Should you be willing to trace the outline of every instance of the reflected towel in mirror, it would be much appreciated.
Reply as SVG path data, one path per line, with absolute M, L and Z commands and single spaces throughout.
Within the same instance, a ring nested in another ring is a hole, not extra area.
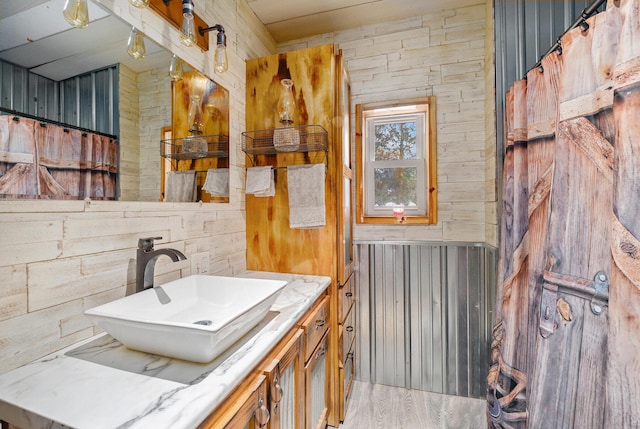
M 212 196 L 227 197 L 229 196 L 229 168 L 217 168 L 215 169 L 208 169 L 206 177 L 205 182 L 202 189 L 212 195 Z
M 325 164 L 314 164 L 310 165 L 287 166 L 289 209 L 289 220 L 290 228 L 308 228 L 321 227 L 326 224 L 325 191 Z
M 197 197 L 196 178 L 196 171 L 171 171 L 167 173 L 165 187 L 165 202 L 195 202 Z
M 245 192 L 248 194 L 252 194 L 257 197 L 270 197 L 275 195 L 274 173 L 271 166 L 263 166 L 259 167 L 251 167 L 247 169 L 246 186 Z

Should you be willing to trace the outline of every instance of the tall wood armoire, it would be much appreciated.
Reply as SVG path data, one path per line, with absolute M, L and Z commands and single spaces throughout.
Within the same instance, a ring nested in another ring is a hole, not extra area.
M 336 427 L 344 416 L 344 404 L 354 372 L 353 353 L 355 319 L 353 281 L 351 273 L 351 199 L 352 179 L 350 155 L 349 102 L 349 81 L 340 54 L 332 44 L 247 61 L 247 109 L 246 131 L 243 135 L 243 148 L 247 155 L 246 166 L 273 166 L 275 193 L 271 198 L 246 194 L 247 236 L 247 269 L 328 276 L 333 280 L 330 287 L 330 323 L 327 366 L 328 380 L 327 389 L 328 423 Z M 287 165 L 322 164 L 326 167 L 324 184 L 326 224 L 322 226 L 303 228 L 290 227 Z M 278 111 L 278 103 L 283 90 L 282 79 L 293 80 L 292 92 L 295 103 L 291 124 L 281 123 Z M 296 134 L 293 149 L 274 148 L 274 138 L 280 137 L 287 126 Z

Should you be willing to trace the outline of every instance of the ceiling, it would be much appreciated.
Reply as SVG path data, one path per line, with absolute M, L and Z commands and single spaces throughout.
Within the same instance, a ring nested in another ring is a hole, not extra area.
M 92 21 L 86 29 L 73 29 L 64 19 L 61 13 L 66 0 L 0 0 L 0 59 L 22 66 L 37 74 L 58 81 L 116 63 L 123 63 L 137 73 L 168 65 L 169 53 L 149 39 L 145 39 L 147 53 L 144 60 L 134 60 L 125 52 L 130 26 L 112 15 L 101 6 L 89 1 L 89 16 Z M 278 43 L 306 37 L 425 14 L 475 4 L 477 0 L 247 0 L 250 7 Z M 199 1 L 220 1 L 216 0 L 194 0 Z
M 446 9 L 452 9 L 478 3 L 479 0 L 325 0 L 247 0 L 250 7 L 272 35 L 278 43 L 321 34 L 348 29 L 356 28 L 367 25 L 406 18 L 435 12 Z

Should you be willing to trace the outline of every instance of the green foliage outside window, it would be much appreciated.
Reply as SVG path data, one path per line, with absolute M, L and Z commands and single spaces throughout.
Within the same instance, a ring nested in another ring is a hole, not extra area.
M 417 170 L 413 167 L 405 168 L 374 168 L 375 194 L 375 207 L 402 205 L 406 207 L 415 206 L 417 198 L 416 192 L 417 186 Z M 416 122 L 399 122 L 377 125 L 375 127 L 375 150 L 374 155 L 376 161 L 417 159 L 416 132 Z

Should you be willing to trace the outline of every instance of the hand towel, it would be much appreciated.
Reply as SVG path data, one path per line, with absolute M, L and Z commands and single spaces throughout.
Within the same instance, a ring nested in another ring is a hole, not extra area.
M 326 224 L 325 191 L 325 164 L 313 164 L 311 165 L 287 166 L 288 184 L 289 210 L 289 218 L 290 228 L 306 228 L 321 227 Z
M 252 167 L 247 169 L 246 186 L 245 192 L 248 194 L 252 194 L 257 197 L 270 197 L 275 195 L 274 173 L 271 166 L 264 166 L 260 167 Z
M 213 196 L 224 197 L 229 197 L 229 168 L 217 168 L 215 169 L 208 169 L 204 184 L 202 189 L 207 192 Z
M 171 171 L 167 173 L 165 187 L 165 202 L 194 202 L 197 196 L 196 179 L 196 171 Z

